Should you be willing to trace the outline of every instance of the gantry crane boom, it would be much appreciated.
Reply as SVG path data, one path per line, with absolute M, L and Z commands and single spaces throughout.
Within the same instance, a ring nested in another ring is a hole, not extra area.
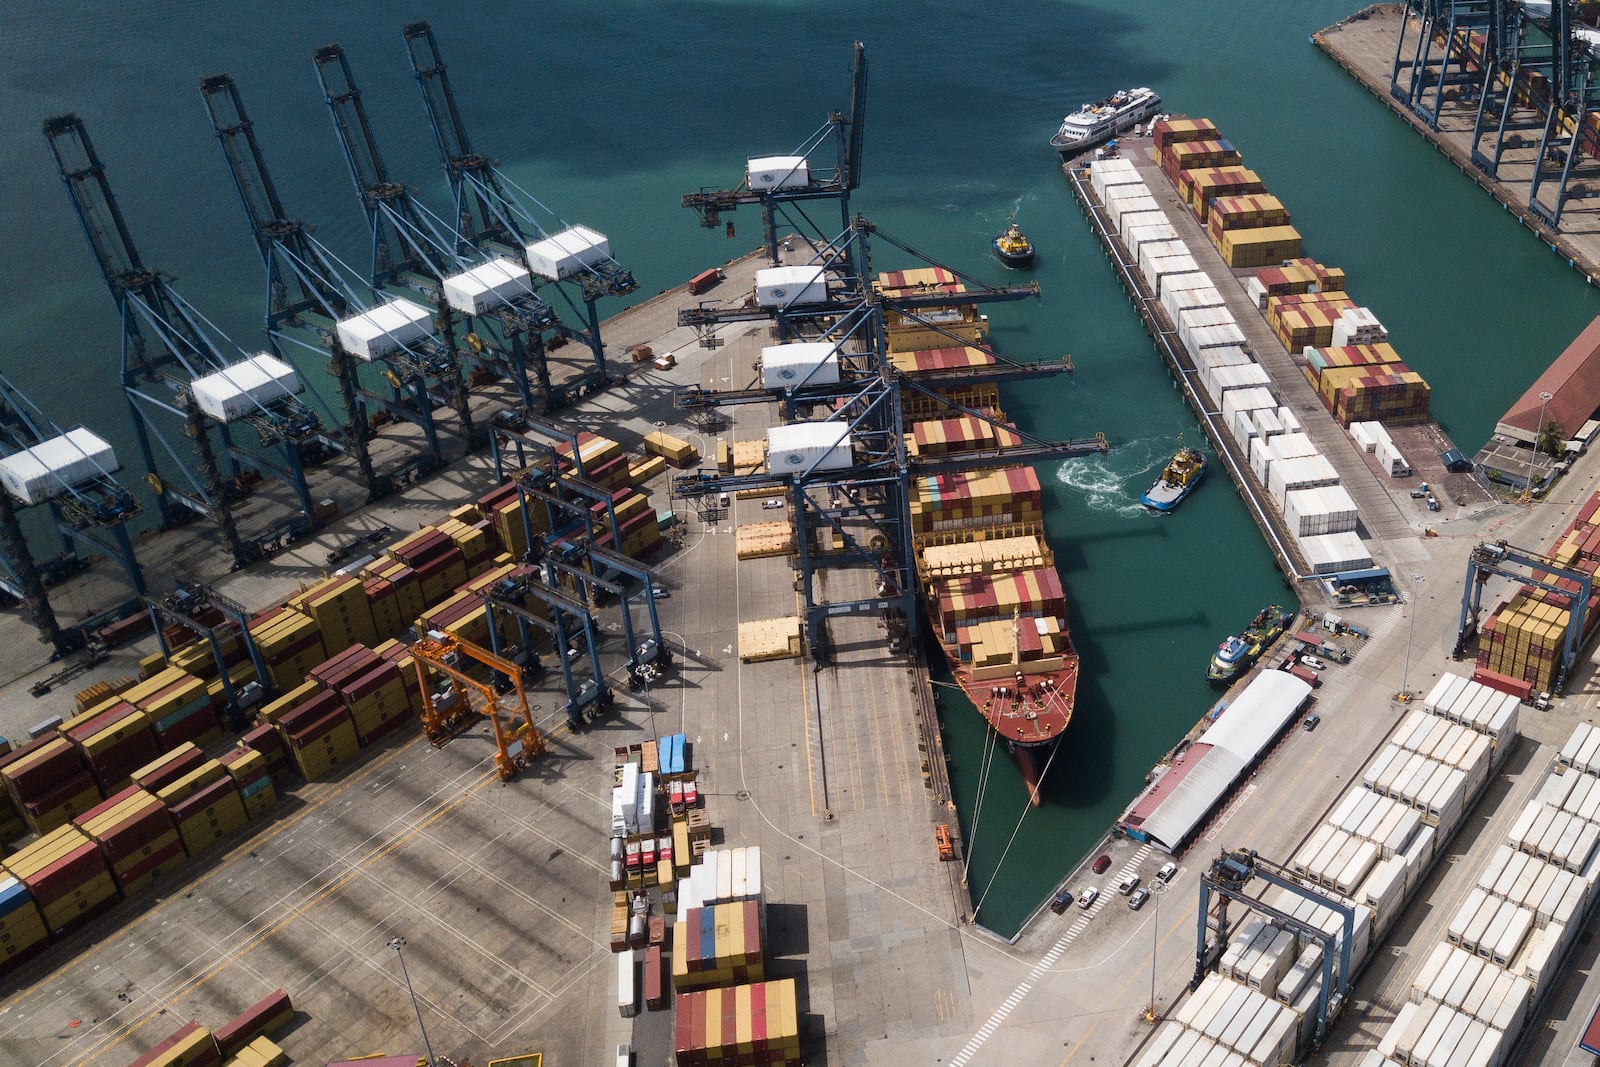
M 200 91 L 227 164 L 266 273 L 268 292 L 266 323 L 269 340 L 275 351 L 279 351 L 278 331 L 283 326 L 304 324 L 303 316 L 317 316 L 330 325 L 346 313 L 351 301 L 330 279 L 336 277 L 302 222 L 289 216 L 278 195 L 236 85 L 230 74 L 217 74 L 202 79 Z M 331 339 L 329 370 L 338 381 L 345 418 L 345 442 L 371 498 L 386 495 L 389 485 L 375 474 L 367 444 L 372 432 L 358 386 L 355 363 L 334 335 Z
M 403 32 L 413 70 L 453 194 L 457 242 L 484 252 L 497 251 L 510 255 L 531 271 L 535 265 L 528 254 L 529 242 L 552 236 L 532 211 L 536 204 L 564 234 L 571 229 L 551 210 L 525 194 L 497 170 L 494 160 L 472 149 L 430 23 L 420 21 L 405 25 Z M 606 252 L 584 257 L 587 261 L 572 274 L 549 280 L 570 304 L 566 286 L 577 288 L 586 329 L 581 333 L 562 327 L 564 335 L 585 341 L 593 356 L 593 367 L 574 388 L 574 396 L 609 383 L 597 304 L 602 297 L 627 295 L 639 289 L 634 274 Z M 560 406 L 549 389 L 542 348 L 529 345 L 549 408 Z
M 121 384 L 130 407 L 141 452 L 157 496 L 164 528 L 176 522 L 175 506 L 206 516 L 216 523 L 237 567 L 245 565 L 258 554 L 241 540 L 205 419 L 188 385 L 203 368 L 218 369 L 224 362 L 170 291 L 164 277 L 143 264 L 95 149 L 80 118 L 74 113 L 47 120 L 43 126 L 62 179 L 122 322 Z M 188 492 L 162 473 L 150 438 L 155 434 L 187 476 L 187 466 L 163 438 L 152 417 L 162 408 L 181 418 L 183 435 L 190 438 L 198 465 Z M 150 385 L 164 385 L 176 391 L 170 399 L 146 391 Z M 146 335 L 147 328 L 154 336 L 153 344 Z M 225 425 L 221 436 L 229 443 Z
M 481 434 L 473 425 L 467 388 L 462 376 L 455 336 L 456 312 L 444 295 L 443 280 L 459 272 L 460 264 L 442 234 L 432 232 L 420 206 L 404 184 L 392 179 L 379 150 L 345 52 L 337 43 L 316 49 L 313 60 L 347 165 L 368 221 L 372 242 L 371 286 L 378 291 L 391 284 L 401 284 L 424 295 L 432 303 L 441 340 L 439 359 L 429 361 L 426 371 L 429 393 L 453 408 L 467 442 L 480 443 Z

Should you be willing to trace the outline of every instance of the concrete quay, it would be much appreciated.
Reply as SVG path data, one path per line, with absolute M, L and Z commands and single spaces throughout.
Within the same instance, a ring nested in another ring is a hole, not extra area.
M 1005 960 L 1005 949 L 967 926 L 958 865 L 938 861 L 932 826 L 955 819 L 927 768 L 942 761 L 938 738 L 919 728 L 917 664 L 888 654 L 877 619 L 835 621 L 836 664 L 818 672 L 802 660 L 744 664 L 737 657 L 738 623 L 796 613 L 794 575 L 786 558 L 735 561 L 734 526 L 774 517 L 750 499 L 715 521 L 672 499 L 664 481 L 650 487 L 658 510 L 677 510 L 685 535 L 654 563 L 671 596 L 657 604 L 677 665 L 645 695 L 625 692 L 620 667 L 624 652 L 606 641 L 601 656 L 619 695 L 613 715 L 576 736 L 554 712 L 562 697 L 547 685 L 530 694 L 551 749 L 515 782 L 496 781 L 486 727 L 435 750 L 413 732 L 377 746 L 337 779 L 294 787 L 266 821 L 53 947 L 0 985 L 0 1061 L 36 1065 L 125 1064 L 189 1018 L 213 1027 L 278 986 L 290 992 L 300 1014 L 281 1043 L 296 1063 L 422 1049 L 390 938 L 406 937 L 405 961 L 434 1052 L 464 1062 L 539 1050 L 549 1063 L 607 1063 L 619 1043 L 633 1043 L 639 1064 L 669 1062 L 671 1030 L 667 1012 L 618 1017 L 605 862 L 612 747 L 675 731 L 688 733 L 717 846 L 762 846 L 770 942 L 768 976 L 798 978 L 807 1064 L 903 1063 L 907 1044 L 933 1037 L 958 1045 L 972 1026 L 968 955 Z M 713 448 L 671 405 L 672 387 L 743 388 L 767 335 L 765 323 L 725 326 L 711 351 L 677 323 L 677 308 L 694 299 L 677 289 L 613 317 L 604 327 L 613 354 L 643 342 L 679 360 L 671 371 L 616 361 L 612 373 L 628 379 L 560 414 L 561 425 L 604 433 L 631 448 L 656 427 Z M 154 573 L 181 567 L 247 607 L 265 607 L 321 573 L 328 549 L 385 522 L 400 534 L 490 487 L 487 455 L 464 456 L 392 498 L 348 513 L 328 531 L 235 574 L 203 527 L 150 537 Z M 154 639 L 144 640 L 37 700 L 27 686 L 54 668 L 22 618 L 0 618 L 0 733 L 15 737 L 49 714 L 69 715 L 75 689 L 131 672 Z M 778 413 L 768 405 L 733 408 L 726 439 L 760 438 Z M 759 261 L 748 256 L 728 264 L 728 279 L 701 300 L 742 301 Z M 868 575 L 836 570 L 826 577 L 831 591 L 865 593 Z M 489 389 L 481 400 L 483 418 L 510 398 Z M 617 632 L 614 607 L 600 617 Z

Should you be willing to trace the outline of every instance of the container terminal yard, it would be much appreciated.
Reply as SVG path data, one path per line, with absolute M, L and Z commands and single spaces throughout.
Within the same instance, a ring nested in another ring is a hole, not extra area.
M 245 505 L 236 540 L 222 518 L 130 541 L 161 633 L 43 664 L 33 621 L 6 616 L 0 734 L 35 739 L 1 764 L 18 842 L 0 890 L 0 1052 L 17 1063 L 327 1062 L 380 1053 L 479 1062 L 538 1053 L 548 1062 L 1063 1063 L 1571 1063 L 1600 990 L 1585 924 L 1600 869 L 1600 759 L 1586 621 L 1600 469 L 1581 452 L 1538 500 L 1501 501 L 1456 467 L 1419 384 L 1381 337 L 1382 293 L 1363 293 L 1285 232 L 1294 193 L 1249 187 L 1196 201 L 1181 181 L 1243 163 L 1201 120 L 1170 120 L 1123 142 L 1121 154 L 1064 168 L 1078 202 L 1298 596 L 1326 667 L 1279 671 L 1307 640 L 1284 639 L 1217 704 L 1094 854 L 1009 944 L 970 924 L 942 755 L 922 667 L 902 621 L 916 613 L 910 562 L 888 520 L 907 483 L 881 471 L 884 424 L 862 415 L 849 477 L 799 459 L 787 477 L 751 458 L 839 398 L 824 370 L 899 412 L 915 402 L 863 372 L 872 349 L 815 332 L 823 321 L 938 327 L 940 311 L 1030 295 L 951 276 L 902 247 L 920 290 L 851 272 L 895 241 L 849 214 L 866 73 L 859 50 L 851 111 L 830 119 L 827 156 L 750 158 L 741 185 L 684 196 L 708 226 L 747 204 L 795 232 L 576 334 L 585 351 L 527 391 L 504 380 L 453 393 L 440 366 L 390 352 L 394 416 L 361 458 L 346 452 L 303 479 L 326 528 L 273 539 L 286 498 Z M 464 668 L 478 641 L 503 677 L 544 662 L 521 728 L 470 713 L 482 677 Z M 116 564 L 102 562 L 49 591 L 64 620 L 96 616 L 128 592 Z M 412 580 L 404 571 L 487 583 L 379 620 L 374 594 Z M 553 550 L 526 568 L 517 551 L 561 530 L 563 507 L 598 541 L 579 568 Z M 947 391 L 1058 373 L 990 357 Z M 69 478 L 83 507 L 122 500 L 105 462 Z M 837 200 L 848 236 L 809 233 L 793 203 Z M 337 50 L 318 53 L 331 107 L 359 101 Z M 1085 454 L 1104 443 L 1028 441 L 1012 454 L 1029 460 Z M 807 381 L 767 385 L 792 339 Z M 251 663 L 228 612 L 239 613 L 269 662 Z M 631 521 L 635 490 L 650 494 L 649 527 Z M 384 642 L 415 614 L 429 632 Z M 135 783 L 103 803 L 98 778 Z M 492 453 L 465 448 L 492 427 Z M 131 827 L 159 829 L 120 851 Z M 691 923 L 715 932 L 691 948 Z

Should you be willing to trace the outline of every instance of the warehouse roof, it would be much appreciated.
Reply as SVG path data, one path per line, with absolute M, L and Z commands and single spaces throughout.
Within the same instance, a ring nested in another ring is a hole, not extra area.
M 1532 444 L 1537 433 L 1541 406 L 1545 407 L 1545 422 L 1556 421 L 1564 439 L 1575 435 L 1600 407 L 1600 317 L 1596 317 L 1508 410 L 1497 424 L 1496 432 Z M 1551 397 L 1547 404 L 1541 401 L 1540 393 L 1549 393 Z
M 1197 832 L 1244 772 L 1255 763 L 1271 743 L 1296 716 L 1311 694 L 1311 685 L 1280 670 L 1262 670 L 1191 748 L 1136 800 L 1123 819 L 1124 826 L 1170 852 L 1180 848 Z

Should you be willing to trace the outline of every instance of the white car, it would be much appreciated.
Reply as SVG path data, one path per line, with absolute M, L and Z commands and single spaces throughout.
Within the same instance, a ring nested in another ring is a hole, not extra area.
M 1165 883 L 1169 882 L 1175 875 L 1179 869 L 1177 863 L 1169 861 L 1160 868 L 1155 876 L 1158 881 Z
M 782 499 L 776 498 L 768 498 L 761 503 L 761 508 L 767 510 L 780 509 L 784 507 L 784 503 Z
M 1326 669 L 1327 665 L 1326 662 L 1314 656 L 1308 655 L 1303 655 L 1299 658 L 1301 664 L 1313 670 L 1320 672 Z
M 1081 909 L 1088 910 L 1098 898 L 1099 890 L 1093 886 L 1082 890 L 1077 901 L 1078 905 Z

